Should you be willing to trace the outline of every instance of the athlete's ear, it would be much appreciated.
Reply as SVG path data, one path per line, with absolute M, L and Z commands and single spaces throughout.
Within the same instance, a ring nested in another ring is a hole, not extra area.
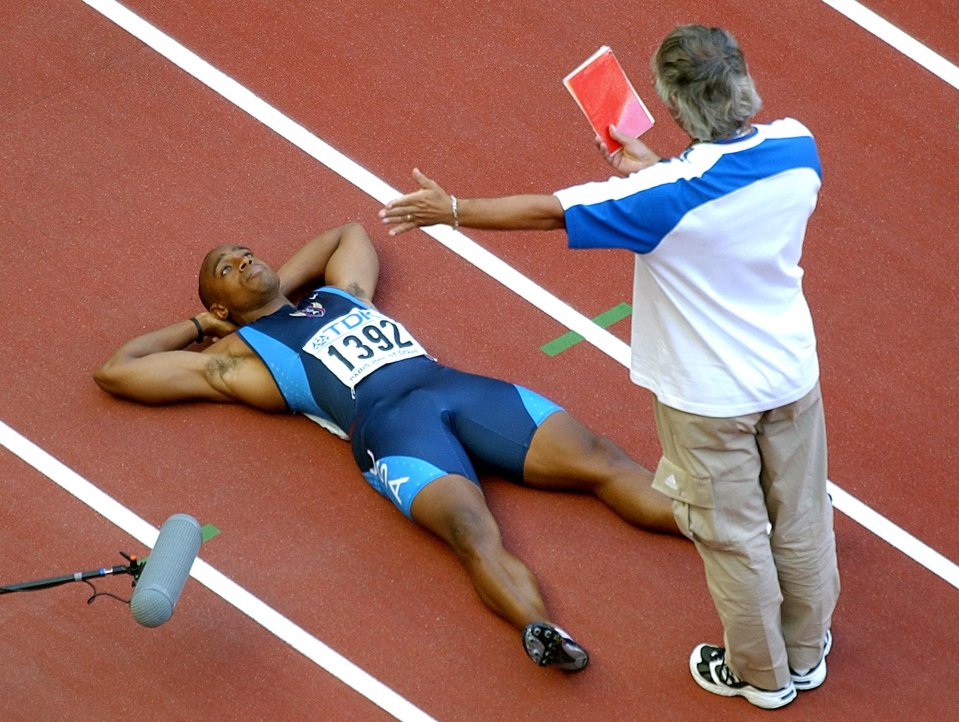
M 212 302 L 208 311 L 222 321 L 225 321 L 229 320 L 230 312 L 225 306 L 217 302 Z

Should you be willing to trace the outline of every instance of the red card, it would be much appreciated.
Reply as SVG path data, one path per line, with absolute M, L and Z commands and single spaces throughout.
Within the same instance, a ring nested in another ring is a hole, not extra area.
M 628 79 L 609 46 L 602 46 L 586 61 L 564 78 L 564 84 L 586 116 L 593 129 L 604 141 L 610 153 L 617 150 L 622 146 L 609 135 L 608 126 L 615 125 L 619 131 L 636 138 L 653 126 L 654 120 Z

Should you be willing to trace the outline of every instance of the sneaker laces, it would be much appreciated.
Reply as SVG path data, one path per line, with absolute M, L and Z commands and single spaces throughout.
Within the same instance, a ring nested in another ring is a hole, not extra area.
M 708 653 L 708 658 L 703 660 L 697 666 L 701 674 L 705 678 L 712 679 L 726 686 L 736 688 L 744 686 L 746 684 L 736 676 L 725 662 L 725 649 L 719 648 L 711 648 Z
M 740 686 L 744 684 L 731 670 L 725 662 L 723 662 L 715 668 L 722 683 L 732 687 Z

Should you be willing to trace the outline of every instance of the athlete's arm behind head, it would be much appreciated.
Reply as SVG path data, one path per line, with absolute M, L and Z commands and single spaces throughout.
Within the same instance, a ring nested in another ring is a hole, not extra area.
M 233 401 L 224 384 L 214 382 L 222 378 L 225 366 L 235 363 L 235 357 L 222 357 L 181 350 L 198 340 L 197 333 L 213 323 L 218 331 L 224 328 L 210 313 L 203 313 L 196 320 L 180 321 L 166 327 L 151 331 L 124 343 L 94 374 L 95 381 L 102 389 L 115 396 L 148 404 L 164 404 L 188 400 Z
M 322 232 L 298 251 L 278 270 L 280 282 L 280 293 L 289 298 L 297 297 L 321 284 L 338 287 L 366 301 L 372 301 L 378 279 L 379 267 L 377 253 L 365 229 L 358 223 L 352 223 Z

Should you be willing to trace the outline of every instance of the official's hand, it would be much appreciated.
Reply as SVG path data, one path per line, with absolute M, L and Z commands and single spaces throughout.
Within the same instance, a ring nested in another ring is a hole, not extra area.
M 453 224 L 451 196 L 434 181 L 417 169 L 413 169 L 413 178 L 420 189 L 395 199 L 387 204 L 378 214 L 382 223 L 395 226 L 389 230 L 389 235 L 394 236 L 419 227 L 443 223 Z
M 598 148 L 608 163 L 621 174 L 626 175 L 651 166 L 661 159 L 651 149 L 638 139 L 619 132 L 612 124 L 609 128 L 610 135 L 623 146 L 613 153 L 609 152 L 607 146 L 597 134 L 595 141 Z

